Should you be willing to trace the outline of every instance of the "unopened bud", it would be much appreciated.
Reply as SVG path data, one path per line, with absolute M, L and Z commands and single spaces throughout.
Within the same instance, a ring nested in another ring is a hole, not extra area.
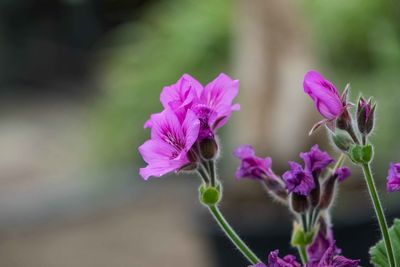
M 323 210 L 329 208 L 332 202 L 336 187 L 337 174 L 333 174 L 326 179 L 323 184 L 323 188 L 321 198 L 319 205 L 319 209 Z
M 362 97 L 361 96 L 358 102 L 357 113 L 357 125 L 359 130 L 362 134 L 367 135 L 372 131 L 374 124 L 374 116 L 376 105 L 377 104 L 373 104 L 371 98 L 367 101 Z
M 336 122 L 336 125 L 339 129 L 347 131 L 352 128 L 352 120 L 348 111 L 347 108 L 346 108 L 338 118 Z
M 200 141 L 200 151 L 201 155 L 204 159 L 209 160 L 213 159 L 217 154 L 218 150 L 218 145 L 215 139 L 213 138 L 207 138 Z
M 315 188 L 310 191 L 310 203 L 312 207 L 316 207 L 319 204 L 320 200 L 320 185 L 319 180 L 317 175 L 314 175 L 314 178 Z
M 334 134 L 331 135 L 331 138 L 336 147 L 341 150 L 345 152 L 346 152 L 350 149 L 351 145 L 354 145 L 354 142 L 347 132 L 341 130 L 337 130 Z
M 292 210 L 298 213 L 303 213 L 307 211 L 309 207 L 309 205 L 307 197 L 296 193 L 292 193 L 291 196 L 291 206 Z
M 362 145 L 355 145 L 350 148 L 349 153 L 350 159 L 355 163 L 365 164 L 370 162 L 372 161 L 374 152 L 373 147 L 371 144 L 360 146 Z

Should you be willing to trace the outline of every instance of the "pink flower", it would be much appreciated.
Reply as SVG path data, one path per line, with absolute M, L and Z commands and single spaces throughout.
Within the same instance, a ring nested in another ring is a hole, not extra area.
M 400 193 L 400 163 L 391 163 L 390 166 L 388 173 L 387 182 L 387 191 L 390 192 L 399 191 Z
M 184 74 L 174 85 L 164 87 L 160 96 L 160 100 L 164 108 L 173 110 L 177 115 L 179 120 L 182 122 L 186 113 L 189 109 L 193 111 L 199 119 L 201 124 L 199 139 L 212 138 L 215 130 L 223 126 L 230 117 L 232 112 L 240 109 L 240 104 L 232 104 L 233 100 L 238 95 L 238 80 L 233 80 L 225 74 L 222 73 L 204 88 L 199 82 L 188 74 Z M 151 119 L 145 123 L 145 128 L 151 127 Z
M 145 161 L 148 165 L 144 168 L 140 168 L 140 175 L 146 180 L 151 176 L 159 177 L 167 173 L 178 170 L 190 163 L 188 156 L 189 151 L 198 138 L 200 123 L 194 113 L 190 110 L 187 112 L 183 122 L 180 122 L 177 115 L 172 110 L 165 110 L 162 112 L 151 116 L 151 139 L 147 141 L 139 147 L 139 151 Z
M 341 96 L 340 96 L 338 91 L 334 85 L 317 72 L 312 70 L 307 72 L 304 78 L 303 87 L 304 85 L 304 90 L 312 99 L 316 107 L 320 114 L 328 120 L 332 120 L 338 118 L 346 108 L 346 104 L 342 100 Z

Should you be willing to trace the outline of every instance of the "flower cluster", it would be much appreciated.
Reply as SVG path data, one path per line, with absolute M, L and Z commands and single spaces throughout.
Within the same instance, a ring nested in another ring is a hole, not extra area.
M 246 178 L 262 183 L 273 198 L 278 200 L 288 208 L 293 218 L 293 229 L 291 245 L 298 248 L 301 262 L 292 255 L 280 257 L 277 249 L 269 254 L 268 263 L 263 263 L 238 236 L 223 216 L 218 206 L 222 198 L 222 186 L 219 182 L 215 164 L 219 149 L 216 133 L 229 119 L 234 111 L 241 107 L 233 102 L 238 93 L 238 82 L 223 73 L 204 87 L 195 79 L 186 73 L 176 83 L 163 88 L 159 99 L 164 109 L 159 113 L 153 114 L 143 127 L 151 130 L 151 137 L 138 148 L 147 166 L 140 169 L 140 175 L 146 180 L 152 176 L 159 177 L 171 172 L 196 170 L 204 182 L 199 189 L 199 200 L 209 210 L 224 232 L 249 261 L 252 267 L 357 267 L 360 260 L 352 260 L 342 256 L 334 238 L 330 216 L 331 207 L 338 189 L 338 184 L 348 178 L 351 174 L 349 167 L 342 166 L 346 156 L 355 164 L 362 168 L 382 233 L 384 246 L 386 251 L 388 266 L 395 267 L 394 252 L 384 214 L 374 182 L 370 164 L 373 159 L 374 149 L 368 140 L 374 129 L 376 104 L 371 98 L 367 100 L 360 95 L 355 112 L 351 109 L 354 105 L 348 101 L 349 85 L 340 94 L 334 84 L 324 78 L 321 74 L 313 70 L 306 73 L 303 84 L 305 93 L 310 96 L 318 111 L 324 119 L 313 126 L 310 133 L 322 125 L 326 126 L 334 145 L 340 150 L 341 154 L 334 167 L 330 166 L 336 161 L 326 152 L 321 150 L 318 145 L 313 145 L 309 151 L 300 153 L 301 162 L 289 161 L 289 169 L 281 174 L 272 171 L 272 158 L 257 156 L 254 148 L 249 145 L 242 145 L 235 150 L 234 154 L 241 162 L 236 171 L 236 178 L 240 180 Z M 400 191 L 400 163 L 391 163 L 387 178 L 387 188 L 389 192 Z
M 317 206 L 320 202 L 320 177 L 326 171 L 328 166 L 335 161 L 326 151 L 321 151 L 318 145 L 314 145 L 309 152 L 300 153 L 300 157 L 304 163 L 304 167 L 300 164 L 293 161 L 289 161 L 290 170 L 286 171 L 281 177 L 275 174 L 272 168 L 272 160 L 270 157 L 264 158 L 257 157 L 253 148 L 249 145 L 242 145 L 235 150 L 234 155 L 241 160 L 240 165 L 236 172 L 237 179 L 246 178 L 263 181 L 265 183 L 270 194 L 279 198 L 286 196 L 293 195 L 305 197 L 316 198 L 308 200 L 307 202 L 315 202 L 313 206 Z M 324 180 L 325 182 L 332 181 L 342 181 L 350 176 L 350 170 L 346 167 L 339 167 L 329 177 Z M 325 190 L 332 190 L 334 184 Z M 312 194 L 316 194 L 316 196 L 311 197 Z
M 151 128 L 151 138 L 139 147 L 139 151 L 145 161 L 148 165 L 144 168 L 140 168 L 140 173 L 143 178 L 147 179 L 151 176 L 159 177 L 170 172 L 197 168 L 198 163 L 203 157 L 207 160 L 216 156 L 218 145 L 215 136 L 215 132 L 227 122 L 233 111 L 239 110 L 240 106 L 232 103 L 237 94 L 239 89 L 237 80 L 233 80 L 228 76 L 224 74 L 220 74 L 217 78 L 204 87 L 195 79 L 186 73 L 173 85 L 164 87 L 160 96 L 160 102 L 162 103 L 164 110 L 158 114 L 153 114 L 145 124 L 144 128 Z
M 303 165 L 293 161 L 289 161 L 290 170 L 284 172 L 282 176 L 277 175 L 272 169 L 272 161 L 271 157 L 263 158 L 256 156 L 254 149 L 248 145 L 242 145 L 235 150 L 234 155 L 240 159 L 240 164 L 236 172 L 237 179 L 246 178 L 260 181 L 265 184 L 269 194 L 289 206 L 295 217 L 298 225 L 301 225 L 303 233 L 313 236 L 308 242 L 307 252 L 309 257 L 309 266 L 317 266 L 325 254 L 329 247 L 335 246 L 335 256 L 339 254 L 340 250 L 336 248 L 332 230 L 329 226 L 329 208 L 333 201 L 333 197 L 337 188 L 337 181 L 342 182 L 351 175 L 350 171 L 348 167 L 337 167 L 331 171 L 327 169 L 335 160 L 326 152 L 321 150 L 318 145 L 314 145 L 309 151 L 300 153 L 300 157 L 303 161 Z M 286 263 L 285 259 L 279 259 L 280 265 L 276 263 L 270 263 L 266 266 L 298 266 L 293 263 Z M 270 255 L 269 263 L 274 258 L 278 259 L 276 251 Z

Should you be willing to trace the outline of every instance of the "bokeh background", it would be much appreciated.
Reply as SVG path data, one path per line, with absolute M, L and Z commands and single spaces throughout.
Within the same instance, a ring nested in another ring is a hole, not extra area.
M 245 262 L 214 224 L 206 210 L 197 201 L 197 188 L 200 182 L 195 176 L 175 175 L 145 182 L 138 176 L 138 168 L 144 165 L 136 149 L 150 134 L 142 127 L 149 114 L 161 110 L 158 96 L 163 86 L 173 83 L 184 73 L 189 73 L 205 84 L 222 71 L 241 81 L 239 98 L 242 108 L 220 133 L 223 151 L 219 167 L 226 192 L 221 208 L 237 230 L 258 254 L 265 257 L 269 250 L 277 248 L 283 253 L 296 252 L 289 247 L 291 223 L 288 211 L 270 200 L 260 185 L 251 181 L 235 181 L 233 174 L 238 163 L 231 154 L 235 146 L 242 143 L 256 145 L 259 155 L 273 156 L 276 173 L 286 171 L 288 159 L 298 160 L 298 153 L 307 149 L 316 142 L 326 149 L 331 149 L 324 130 L 308 137 L 308 129 L 319 119 L 310 100 L 302 92 L 302 77 L 308 69 L 317 69 L 342 90 L 347 82 L 351 83 L 353 101 L 362 91 L 365 96 L 373 95 L 378 102 L 377 125 L 373 141 L 376 145 L 375 173 L 390 218 L 400 215 L 399 194 L 386 195 L 384 184 L 389 161 L 400 161 L 399 84 L 400 80 L 400 1 L 338 0 L 334 1 L 246 0 L 201 0 L 1 0 L 0 6 L 0 265 L 8 267 L 134 266 L 139 267 L 166 266 L 247 266 Z M 353 177 L 343 184 L 333 212 L 336 239 L 346 256 L 363 259 L 362 266 L 368 266 L 367 249 L 378 240 L 378 229 L 360 173 L 355 168 Z

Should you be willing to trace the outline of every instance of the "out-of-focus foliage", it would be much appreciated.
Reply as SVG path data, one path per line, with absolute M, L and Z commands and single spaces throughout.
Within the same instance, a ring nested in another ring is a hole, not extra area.
M 312 29 L 316 54 L 319 64 L 330 70 L 328 76 L 333 76 L 337 86 L 343 89 L 346 82 L 351 82 L 353 100 L 355 101 L 361 91 L 368 97 L 375 96 L 378 103 L 377 118 L 375 134 L 372 138 L 377 147 L 376 154 L 376 162 L 380 173 L 385 172 L 389 160 L 400 160 L 400 143 L 398 139 L 400 131 L 400 121 L 396 111 L 399 107 L 400 92 L 399 88 L 400 78 L 400 1 L 366 1 L 360 0 L 348 1 L 344 0 L 334 1 L 321 1 L 315 0 L 311 2 L 305 2 L 305 8 L 308 18 L 308 24 Z
M 94 142 L 99 152 L 97 156 L 109 163 L 118 162 L 123 163 L 137 158 L 137 147 L 148 137 L 148 131 L 143 131 L 142 126 L 151 113 L 161 111 L 161 105 L 158 100 L 158 96 L 163 86 L 173 83 L 184 73 L 190 73 L 204 83 L 212 79 L 221 71 L 226 71 L 230 33 L 230 21 L 231 8 L 226 1 L 217 1 L 207 0 L 199 1 L 176 0 L 158 2 L 148 10 L 139 23 L 132 23 L 123 25 L 111 36 L 108 45 L 109 49 L 105 50 L 99 56 L 99 61 L 101 66 L 99 84 L 104 94 L 95 112 L 96 121 L 94 127 L 96 133 Z

